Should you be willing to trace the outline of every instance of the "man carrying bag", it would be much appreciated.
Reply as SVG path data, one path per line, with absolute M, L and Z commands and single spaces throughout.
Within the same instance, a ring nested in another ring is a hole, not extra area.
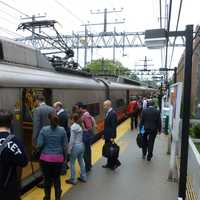
M 115 111 L 113 110 L 111 101 L 110 100 L 106 100 L 104 103 L 104 108 L 106 113 L 105 117 L 104 126 L 104 138 L 105 142 L 102 153 L 103 153 L 104 156 L 107 157 L 107 164 L 106 164 L 101 167 L 105 168 L 109 168 L 112 170 L 114 170 L 121 165 L 120 161 L 118 159 L 119 151 L 119 147 L 114 142 L 115 137 L 116 138 L 117 120 L 117 116 Z

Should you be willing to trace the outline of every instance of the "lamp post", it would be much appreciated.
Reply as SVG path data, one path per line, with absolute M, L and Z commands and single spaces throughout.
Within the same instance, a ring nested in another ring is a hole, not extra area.
M 188 136 L 189 128 L 190 112 L 191 90 L 191 86 L 192 64 L 192 57 L 193 45 L 192 47 L 193 41 L 193 25 L 187 25 L 185 31 L 178 31 L 172 32 L 171 30 L 168 34 L 164 29 L 149 30 L 145 32 L 145 37 L 148 41 L 148 45 L 150 44 L 151 40 L 151 39 L 155 40 L 155 38 L 161 38 L 166 37 L 167 33 L 169 37 L 180 36 L 184 36 L 186 39 L 185 58 L 184 79 L 183 101 L 183 117 L 182 121 L 181 146 L 181 154 L 180 171 L 179 188 L 178 195 L 179 199 L 186 200 L 186 190 L 187 176 L 188 154 L 188 141 L 189 137 Z M 159 46 L 157 42 L 156 47 L 158 47 Z M 161 40 L 163 45 L 164 41 L 162 40 Z M 155 48 L 155 45 L 152 47 Z

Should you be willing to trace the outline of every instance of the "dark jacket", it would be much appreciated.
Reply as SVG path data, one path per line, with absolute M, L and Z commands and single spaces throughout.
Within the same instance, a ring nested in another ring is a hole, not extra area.
M 149 107 L 145 109 L 144 109 L 141 116 L 140 129 L 143 125 L 145 130 L 150 130 L 155 132 L 159 131 L 160 133 L 161 129 L 161 121 L 160 112 L 154 107 Z
M 117 126 L 117 116 L 116 112 L 112 109 L 105 118 L 104 125 L 104 139 L 106 140 L 110 140 L 112 138 L 116 138 Z
M 18 176 L 17 175 L 17 168 L 18 166 L 23 167 L 28 163 L 27 158 L 22 143 L 15 137 L 9 141 L 7 146 L 3 151 L 1 154 L 0 159 L 0 198 L 5 200 L 10 199 L 14 199 L 19 200 L 20 194 L 19 188 L 20 184 L 19 183 L 20 181 Z M 5 140 L 9 133 L 5 132 L 0 134 L 0 144 L 2 144 L 4 140 Z
M 58 114 L 59 120 L 59 125 L 65 129 L 67 136 L 69 142 L 70 139 L 70 129 L 68 125 L 68 116 L 66 111 L 64 111 Z
M 43 126 L 46 126 L 50 124 L 50 122 L 48 118 L 48 115 L 49 113 L 54 111 L 55 110 L 51 107 L 45 104 L 41 104 L 40 106 L 36 108 L 33 112 L 33 134 L 32 139 L 34 144 L 38 143 L 37 142 L 37 138 L 39 134 L 39 133 Z

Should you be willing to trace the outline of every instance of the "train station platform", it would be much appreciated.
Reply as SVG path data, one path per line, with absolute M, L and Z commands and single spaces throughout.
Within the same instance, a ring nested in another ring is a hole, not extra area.
M 79 182 L 77 185 L 73 186 L 66 184 L 64 180 L 69 177 L 69 171 L 67 176 L 62 176 L 62 187 L 63 193 L 62 200 L 103 200 L 101 199 L 110 200 L 173 200 L 177 199 L 177 193 L 178 187 L 177 183 L 172 183 L 167 181 L 169 169 L 169 157 L 166 153 L 167 147 L 167 138 L 163 135 L 157 136 L 155 143 L 154 156 L 150 162 L 142 159 L 141 149 L 138 148 L 136 144 L 136 132 L 129 131 L 129 119 L 118 127 L 118 135 L 117 142 L 120 146 L 121 149 L 119 158 L 122 163 L 121 167 L 113 171 L 101 167 L 105 163 L 105 159 L 101 157 L 101 149 L 103 144 L 103 140 L 100 140 L 93 145 L 93 166 L 92 170 L 88 175 L 88 179 L 87 183 L 83 183 Z M 38 200 L 43 198 L 43 190 L 36 187 L 31 190 L 22 196 L 22 200 Z M 54 193 L 52 190 L 52 200 Z

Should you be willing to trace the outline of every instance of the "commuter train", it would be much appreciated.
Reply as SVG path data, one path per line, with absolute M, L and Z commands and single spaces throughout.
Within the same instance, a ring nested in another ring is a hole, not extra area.
M 63 72 L 55 70 L 44 56 L 37 50 L 17 43 L 9 40 L 0 38 L 0 108 L 12 109 L 14 113 L 13 128 L 14 133 L 23 140 L 27 153 L 30 157 L 32 150 L 32 112 L 35 107 L 35 99 L 38 94 L 43 94 L 46 98 L 47 104 L 52 105 L 52 103 L 59 100 L 64 103 L 64 107 L 70 112 L 74 104 L 78 102 L 82 102 L 86 104 L 89 111 L 95 118 L 97 123 L 97 134 L 103 131 L 104 115 L 102 102 L 106 99 L 111 99 L 113 106 L 117 112 L 119 121 L 123 119 L 130 96 L 140 96 L 150 94 L 155 90 L 147 87 L 109 81 L 102 78 L 93 77 L 88 75 L 83 75 Z M 24 168 L 22 172 L 22 188 L 32 181 L 40 176 L 38 163 L 30 161 L 27 167 Z

